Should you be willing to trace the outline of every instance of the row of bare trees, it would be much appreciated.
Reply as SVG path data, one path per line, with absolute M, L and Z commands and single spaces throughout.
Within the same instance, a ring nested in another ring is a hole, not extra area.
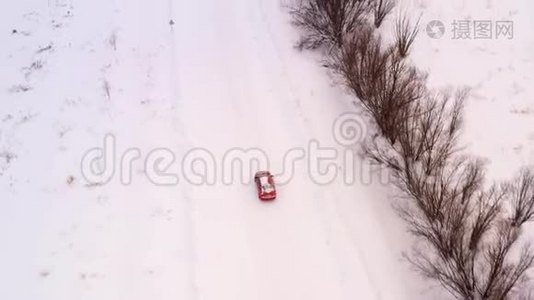
M 405 59 L 416 37 L 418 22 L 413 25 L 405 15 L 396 21 L 396 38 L 394 46 L 385 46 L 376 30 L 392 10 L 395 3 L 387 0 L 300 0 L 292 6 L 291 12 L 295 25 L 302 29 L 303 36 L 297 47 L 304 49 L 324 49 L 328 66 L 342 79 L 346 87 L 356 96 L 378 131 L 364 146 L 365 153 L 373 161 L 388 168 L 394 176 L 396 186 L 401 192 L 397 208 L 417 242 L 407 259 L 426 277 L 438 282 L 457 299 L 507 299 L 517 294 L 527 279 L 527 272 L 534 262 L 534 254 L 521 234 L 525 224 L 534 218 L 534 173 L 525 167 L 513 181 L 486 186 L 484 182 L 484 166 L 480 161 L 461 152 L 458 140 L 461 132 L 464 104 L 468 91 L 437 92 L 427 89 L 426 76 Z

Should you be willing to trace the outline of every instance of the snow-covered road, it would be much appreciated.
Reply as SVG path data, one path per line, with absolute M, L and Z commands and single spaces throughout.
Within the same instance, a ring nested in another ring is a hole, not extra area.
M 226 183 L 225 153 L 253 148 L 265 153 L 273 172 L 282 173 L 284 155 L 291 149 L 307 150 L 311 140 L 342 153 L 346 150 L 333 139 L 332 127 L 337 117 L 354 107 L 309 54 L 298 53 L 292 46 L 297 35 L 289 23 L 289 17 L 280 3 L 266 0 L 202 1 L 128 1 L 26 0 L 10 7 L 10 12 L 0 19 L 2 38 L 0 82 L 3 98 L 0 112 L 2 157 L 12 157 L 2 162 L 0 226 L 0 283 L 0 299 L 414 299 L 414 277 L 400 255 L 409 243 L 405 230 L 389 205 L 387 191 L 377 183 L 370 184 L 366 168 L 357 170 L 356 184 L 346 185 L 341 177 L 326 186 L 314 182 L 307 159 L 297 160 L 291 181 L 279 186 L 279 198 L 273 203 L 258 202 L 253 185 L 241 183 L 237 177 Z M 88 185 L 81 176 L 80 162 L 86 150 L 101 146 L 107 133 L 115 137 L 118 159 L 129 148 L 137 148 L 142 157 L 133 163 L 132 184 L 121 185 L 119 171 L 107 185 Z M 181 176 L 179 184 L 159 187 L 148 180 L 143 161 L 155 148 L 174 151 L 176 160 L 170 169 Z M 215 184 L 194 185 L 183 178 L 181 158 L 198 148 L 214 156 Z
M 193 220 L 195 231 L 197 283 L 201 295 L 213 300 L 221 294 L 240 299 L 353 299 L 398 298 L 403 296 L 399 274 L 394 271 L 397 265 L 395 249 L 389 249 L 375 210 L 364 200 L 370 200 L 368 189 L 355 189 L 339 193 L 340 186 L 318 186 L 308 178 L 305 163 L 297 164 L 294 179 L 280 189 L 279 201 L 267 205 L 251 199 L 252 187 L 237 184 L 205 188 L 197 187 L 192 190 Z M 322 100 L 311 95 L 317 85 L 318 69 L 307 74 L 306 66 L 291 47 L 293 41 L 287 36 L 288 24 L 279 3 L 267 1 L 236 1 L 229 3 L 208 1 L 197 4 L 178 3 L 176 19 L 177 62 L 181 115 L 190 144 L 214 151 L 220 159 L 225 151 L 234 148 L 255 148 L 263 150 L 269 158 L 273 169 L 278 171 L 285 152 L 296 147 L 305 147 L 313 137 L 332 144 L 330 133 L 336 114 L 344 111 L 334 103 L 337 95 L 324 95 Z M 285 26 L 286 35 L 281 35 L 281 25 Z M 214 255 L 213 249 L 220 249 L 221 254 Z

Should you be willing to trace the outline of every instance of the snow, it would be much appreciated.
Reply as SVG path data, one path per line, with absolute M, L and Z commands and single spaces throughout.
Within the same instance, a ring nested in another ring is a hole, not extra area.
M 5 4 L 0 22 L 0 183 L 0 283 L 0 299 L 427 299 L 428 289 L 402 257 L 412 240 L 391 207 L 394 192 L 356 156 L 356 183 L 347 185 L 340 176 L 324 185 L 307 159 L 296 160 L 293 172 L 285 172 L 284 156 L 292 149 L 308 157 L 315 144 L 334 151 L 338 168 L 347 149 L 333 138 L 332 126 L 343 113 L 355 110 L 350 97 L 324 72 L 315 53 L 299 53 L 292 46 L 299 35 L 289 23 L 289 17 L 279 1 L 253 0 L 215 1 L 139 1 L 26 0 Z M 483 17 L 504 18 L 515 9 L 516 37 L 511 41 L 463 42 L 430 39 L 421 34 L 413 52 L 413 60 L 432 72 L 429 80 L 435 86 L 465 84 L 477 87 L 467 112 L 466 139 L 471 142 L 468 150 L 492 159 L 492 174 L 511 173 L 521 164 L 533 162 L 532 73 L 532 5 L 525 0 L 503 4 L 483 1 L 456 1 L 450 6 L 437 1 L 404 1 L 400 7 L 415 7 L 413 14 L 425 11 L 424 18 L 460 18 L 483 10 Z M 268 158 L 269 169 L 277 175 L 278 199 L 270 203 L 258 201 L 251 175 L 234 173 L 230 158 L 252 149 Z M 83 179 L 80 165 L 85 152 L 102 146 L 107 135 L 116 143 L 116 172 L 109 183 L 92 184 Z M 142 163 L 154 156 L 158 154 L 175 154 L 166 185 L 150 182 L 158 174 Z M 197 184 L 198 165 L 188 168 L 180 164 L 183 157 L 213 159 L 205 184 Z M 131 172 L 118 168 L 123 153 L 140 157 L 133 161 Z
M 344 149 L 332 140 L 331 128 L 335 118 L 353 106 L 343 101 L 344 93 L 334 86 L 315 60 L 292 49 L 296 35 L 282 6 L 274 1 L 186 1 L 127 2 L 57 0 L 41 2 L 27 0 L 9 6 L 0 22 L 2 35 L 0 86 L 4 100 L 0 110 L 2 150 L 15 156 L 3 166 L 0 179 L 2 204 L 0 234 L 3 246 L 0 255 L 0 298 L 5 299 L 248 299 L 412 299 L 406 279 L 412 276 L 401 256 L 407 235 L 388 203 L 386 190 L 378 184 L 345 185 L 340 181 L 322 187 L 311 180 L 304 159 L 295 163 L 294 177 L 278 186 L 279 198 L 269 205 L 258 200 L 252 181 L 241 183 L 238 176 L 223 182 L 224 154 L 256 148 L 267 155 L 271 171 L 281 174 L 284 154 L 292 148 L 306 149 L 313 138 L 323 146 Z M 86 151 L 103 146 L 106 136 L 116 144 L 116 171 L 110 182 L 90 183 L 85 181 L 79 166 Z M 170 149 L 176 158 L 170 169 L 181 182 L 169 186 L 153 184 L 143 162 L 158 149 Z M 213 184 L 195 185 L 184 179 L 194 177 L 196 168 L 181 170 L 180 160 L 191 152 L 216 159 L 216 179 Z M 123 153 L 141 158 L 133 161 L 129 186 L 118 166 Z M 31 88 L 24 92 L 18 86 Z
M 534 81 L 534 32 L 534 3 L 525 0 L 507 1 L 470 1 L 456 0 L 445 3 L 436 1 L 405 1 L 400 6 L 409 9 L 414 16 L 421 16 L 421 32 L 412 52 L 414 63 L 424 70 L 429 72 L 429 83 L 435 88 L 460 87 L 469 87 L 471 96 L 466 106 L 464 141 L 466 151 L 483 158 L 488 162 L 488 176 L 490 180 L 505 180 L 515 176 L 520 166 L 534 165 L 534 89 L 531 85 Z M 455 20 L 466 20 L 471 22 L 471 39 L 454 39 L 453 24 Z M 474 39 L 474 21 L 491 21 L 493 36 L 489 39 Z M 425 32 L 425 27 L 432 20 L 439 20 L 444 23 L 446 31 L 441 39 L 431 39 Z M 513 36 L 497 36 L 497 23 L 506 21 L 513 22 Z

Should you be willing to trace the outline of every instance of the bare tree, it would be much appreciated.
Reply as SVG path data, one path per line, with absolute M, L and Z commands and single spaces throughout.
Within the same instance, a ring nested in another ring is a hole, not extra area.
M 395 143 L 401 121 L 404 117 L 405 111 L 411 103 L 423 96 L 425 92 L 424 84 L 426 76 L 404 62 L 400 56 L 391 48 L 382 49 L 380 39 L 374 35 L 373 30 L 370 26 L 361 26 L 360 30 L 346 38 L 340 51 L 336 54 L 332 54 L 334 62 L 332 65 L 335 71 L 341 75 L 350 91 L 360 99 L 361 103 L 371 115 L 382 134 L 389 138 L 391 143 Z
M 512 217 L 512 226 L 520 226 L 527 222 L 532 220 L 534 215 L 534 174 L 528 169 L 523 169 L 518 177 L 512 184 L 512 188 L 514 192 L 514 197 Z
M 395 144 L 398 138 L 401 133 L 403 121 L 409 117 L 411 107 L 421 99 L 425 95 L 426 91 L 425 82 L 426 76 L 404 62 L 399 55 L 390 49 L 385 69 L 377 79 L 373 81 L 373 92 L 368 102 L 374 103 L 374 118 L 382 134 L 388 139 L 391 144 Z
M 372 7 L 372 0 L 301 0 L 289 10 L 293 17 L 293 24 L 304 30 L 304 34 L 297 46 L 301 49 L 314 49 L 325 45 L 329 47 L 341 47 L 344 38 L 346 34 L 354 31 L 364 20 L 370 12 Z
M 395 177 L 395 184 L 405 195 L 398 207 L 400 214 L 407 223 L 410 230 L 421 242 L 408 257 L 424 276 L 440 282 L 442 286 L 458 299 L 505 299 L 514 289 L 527 280 L 526 271 L 532 266 L 534 255 L 528 246 L 519 244 L 520 228 L 534 216 L 534 177 L 530 170 L 523 170 L 514 182 L 494 185 L 486 191 L 483 186 L 484 172 L 480 162 L 458 154 L 458 139 L 462 117 L 462 105 L 466 94 L 461 90 L 453 100 L 447 93 L 440 96 L 424 97 L 410 105 L 396 143 L 392 145 L 386 137 L 377 136 L 365 148 L 368 155 L 376 162 L 389 168 Z M 508 213 L 505 207 L 510 205 L 511 209 Z
M 393 0 L 375 0 L 373 6 L 374 20 L 374 24 L 376 28 L 379 28 L 381 25 L 386 16 L 392 11 L 395 6 L 395 4 Z
M 526 281 L 526 270 L 531 267 L 534 259 L 532 251 L 526 246 L 519 246 L 520 226 L 513 222 L 513 215 L 528 215 L 530 206 L 523 199 L 521 191 L 528 179 L 514 185 L 508 184 L 495 185 L 488 190 L 484 190 L 483 183 L 484 173 L 480 162 L 450 154 L 445 164 L 437 164 L 429 176 L 423 163 L 416 161 L 412 155 L 406 155 L 403 150 L 391 149 L 387 151 L 381 148 L 382 160 L 393 166 L 391 170 L 395 176 L 395 183 L 405 196 L 398 206 L 399 212 L 408 225 L 411 232 L 420 242 L 407 257 L 419 270 L 424 276 L 440 282 L 442 286 L 458 299 L 505 299 L 517 287 Z M 522 211 L 522 213 L 507 214 L 504 208 L 508 203 L 516 203 L 512 211 Z M 429 151 L 438 155 L 440 151 Z
M 396 22 L 397 39 L 394 47 L 382 47 L 382 41 L 366 18 L 372 1 L 340 0 L 303 0 L 293 13 L 296 25 L 307 29 L 301 47 L 312 48 L 327 45 L 336 51 L 328 51 L 329 65 L 343 80 L 347 88 L 358 98 L 376 126 L 377 132 L 364 147 L 366 155 L 376 163 L 388 168 L 394 176 L 394 184 L 401 192 L 398 210 L 411 232 L 419 241 L 408 258 L 423 275 L 438 282 L 456 298 L 473 300 L 486 299 L 506 299 L 517 293 L 520 286 L 528 280 L 527 271 L 534 263 L 534 252 L 520 238 L 523 225 L 534 219 L 534 172 L 525 168 L 514 181 L 485 187 L 483 164 L 478 160 L 460 153 L 459 139 L 463 118 L 462 113 L 467 93 L 464 89 L 455 93 L 430 91 L 426 86 L 426 76 L 404 60 L 417 36 L 419 20 L 413 27 L 405 15 Z
M 398 102 L 406 104 L 397 111 L 394 135 L 394 139 L 386 134 L 377 135 L 364 146 L 365 153 L 374 161 L 389 168 L 398 173 L 398 178 L 404 178 L 407 183 L 416 183 L 418 178 L 435 178 L 443 175 L 443 171 L 447 164 L 451 164 L 455 153 L 460 149 L 457 144 L 462 122 L 462 110 L 466 95 L 464 90 L 458 91 L 453 99 L 450 93 L 432 93 L 425 90 L 421 82 L 417 84 L 409 82 L 410 85 L 418 86 L 417 95 L 411 95 L 407 100 Z M 414 191 L 409 191 L 404 188 L 402 190 L 415 197 Z M 401 90 L 408 90 L 404 86 Z
M 389 51 L 383 51 L 381 45 L 381 40 L 375 36 L 370 26 L 362 26 L 359 30 L 345 39 L 340 51 L 333 55 L 332 62 L 332 68 L 341 75 L 347 87 L 361 100 L 368 110 L 373 111 L 372 104 L 368 103 L 376 89 L 373 87 L 375 80 L 382 76 L 387 69 L 390 53 Z
M 403 57 L 408 56 L 410 49 L 416 38 L 419 31 L 419 25 L 420 19 L 413 25 L 406 14 L 398 18 L 395 29 L 396 31 L 396 43 L 399 54 Z

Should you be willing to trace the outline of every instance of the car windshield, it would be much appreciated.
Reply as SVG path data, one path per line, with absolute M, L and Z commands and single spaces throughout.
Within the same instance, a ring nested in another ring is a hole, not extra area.
M 270 184 L 267 176 L 264 176 L 260 177 L 260 184 L 263 191 L 267 193 L 270 193 L 274 191 L 274 187 L 271 183 Z

